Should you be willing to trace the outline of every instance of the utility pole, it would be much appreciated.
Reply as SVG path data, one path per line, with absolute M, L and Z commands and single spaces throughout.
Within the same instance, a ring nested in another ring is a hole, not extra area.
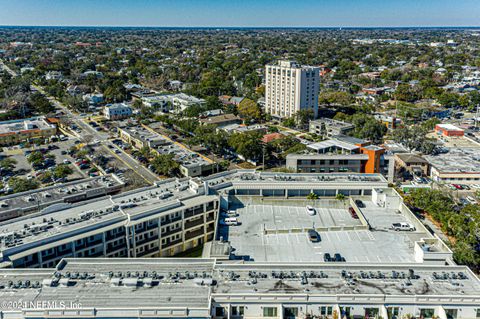
M 480 104 L 477 104 L 477 106 L 475 116 L 475 127 L 476 129 L 479 121 L 480 111 Z

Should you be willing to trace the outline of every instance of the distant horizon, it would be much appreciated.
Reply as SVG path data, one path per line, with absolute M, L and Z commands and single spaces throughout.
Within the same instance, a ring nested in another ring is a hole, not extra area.
M 0 28 L 120 28 L 135 28 L 158 29 L 474 29 L 478 28 L 480 32 L 480 24 L 478 25 L 468 25 L 462 26 L 446 25 L 416 26 L 412 25 L 398 26 L 212 26 L 162 26 L 140 25 L 0 25 Z
M 105 27 L 180 28 L 360 28 L 457 27 L 473 27 L 480 24 L 480 0 L 458 0 L 454 2 L 450 0 L 333 0 L 201 0 L 54 0 L 0 0 L 0 24 L 4 26 L 59 27 Z

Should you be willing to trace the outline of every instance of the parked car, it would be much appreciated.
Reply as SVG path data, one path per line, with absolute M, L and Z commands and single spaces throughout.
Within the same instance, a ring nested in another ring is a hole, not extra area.
M 240 225 L 240 223 L 238 219 L 234 217 L 229 217 L 231 218 L 225 218 L 225 219 L 220 221 L 220 224 L 228 226 L 235 226 Z
M 352 218 L 356 219 L 360 219 L 359 218 L 356 212 L 353 207 L 349 207 L 349 209 L 348 210 Z
M 334 256 L 333 261 L 338 262 L 344 262 L 346 261 L 344 257 L 342 257 L 339 253 L 335 253 Z
M 357 199 L 356 201 L 355 199 L 355 204 L 360 208 L 365 208 L 365 204 L 361 200 Z
M 324 256 L 324 261 L 327 262 L 331 262 L 332 260 L 332 258 L 330 254 L 329 253 L 325 253 Z
M 393 223 L 392 225 L 392 229 L 396 231 L 415 231 L 415 227 L 408 223 L 403 222 L 399 223 Z
M 314 243 L 322 241 L 321 240 L 321 238 L 317 231 L 316 231 L 313 229 L 309 229 L 307 232 L 309 240 Z
M 316 212 L 315 208 L 309 205 L 306 206 L 306 211 L 308 215 L 313 216 L 317 213 Z

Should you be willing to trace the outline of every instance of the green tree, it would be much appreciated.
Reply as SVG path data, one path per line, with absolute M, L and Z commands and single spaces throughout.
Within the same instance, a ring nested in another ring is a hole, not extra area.
M 242 100 L 238 106 L 238 112 L 242 117 L 247 119 L 248 120 L 253 120 L 257 121 L 261 119 L 261 110 L 257 103 L 250 99 L 246 98 Z
M 257 160 L 261 158 L 263 153 L 263 146 L 261 140 L 260 140 L 262 136 L 261 133 L 255 132 L 246 132 L 244 133 L 235 133 L 231 135 L 228 142 L 230 146 L 234 148 L 237 154 L 241 155 L 246 159 L 250 159 Z
M 373 141 L 374 143 L 378 143 L 382 141 L 385 134 L 386 134 L 387 130 L 386 126 L 380 122 L 376 120 L 373 116 L 361 113 L 357 113 L 352 116 L 351 121 L 355 127 L 354 131 L 354 135 L 359 138 L 367 139 Z
M 71 167 L 69 165 L 65 164 L 59 164 L 53 171 L 53 176 L 58 179 L 59 178 L 65 178 L 69 175 L 73 173 L 73 171 Z
M 34 189 L 38 188 L 39 184 L 36 180 L 32 179 L 29 180 L 27 179 L 16 177 L 14 177 L 9 180 L 8 185 L 12 188 L 14 193 L 23 192 Z
M 34 165 L 38 165 L 42 164 L 44 160 L 44 156 L 41 152 L 37 151 L 34 151 L 28 155 L 27 160 L 30 164 Z
M 17 163 L 18 162 L 14 159 L 8 157 L 1 160 L 0 161 L 0 168 L 7 170 L 10 170 L 14 168 Z
M 159 174 L 167 176 L 174 176 L 178 174 L 179 167 L 179 163 L 177 163 L 174 159 L 174 155 L 172 154 L 162 154 L 155 156 L 151 163 L 155 171 Z

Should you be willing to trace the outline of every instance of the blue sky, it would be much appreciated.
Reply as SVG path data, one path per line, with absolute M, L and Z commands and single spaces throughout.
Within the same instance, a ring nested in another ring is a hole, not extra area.
M 11 25 L 106 26 L 265 26 L 316 26 L 320 27 L 337 26 L 480 26 L 480 0 L 0 0 L 0 25 Z

